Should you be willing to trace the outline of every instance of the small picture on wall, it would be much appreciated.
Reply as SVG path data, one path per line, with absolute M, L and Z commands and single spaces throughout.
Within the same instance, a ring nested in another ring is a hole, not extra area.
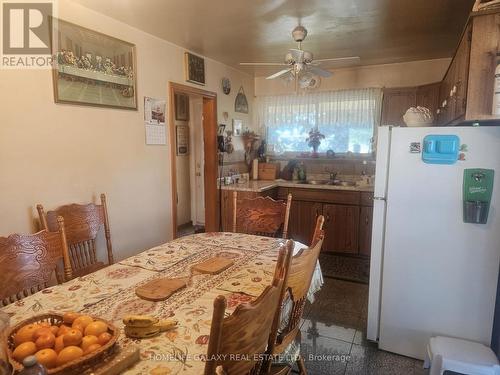
M 185 65 L 186 81 L 202 85 L 205 85 L 205 63 L 203 58 L 187 52 L 185 52 Z
M 235 136 L 242 136 L 243 126 L 242 120 L 238 119 L 234 119 L 232 120 L 233 134 Z
M 188 155 L 189 153 L 189 127 L 186 125 L 177 125 L 176 128 L 176 137 L 177 155 L 183 156 L 184 155 Z
M 189 121 L 189 96 L 184 94 L 175 94 L 174 100 L 175 102 L 175 119 L 179 121 Z

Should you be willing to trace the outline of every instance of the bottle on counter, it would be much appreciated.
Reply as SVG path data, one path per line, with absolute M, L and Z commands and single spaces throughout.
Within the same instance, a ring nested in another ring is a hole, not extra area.
M 17 374 L 22 375 L 47 375 L 48 373 L 46 369 L 43 365 L 39 364 L 35 356 L 27 356 L 23 361 L 23 363 L 24 369 Z
M 499 116 L 500 118 L 500 53 L 497 53 L 497 63 L 495 71 L 494 86 L 493 105 L 493 109 L 492 114 L 495 116 Z
M 298 165 L 297 172 L 297 176 L 299 181 L 305 181 L 307 178 L 306 174 L 306 170 L 305 166 L 303 162 L 302 162 Z
M 252 163 L 252 179 L 254 180 L 258 180 L 258 170 L 259 160 L 256 158 L 255 158 Z

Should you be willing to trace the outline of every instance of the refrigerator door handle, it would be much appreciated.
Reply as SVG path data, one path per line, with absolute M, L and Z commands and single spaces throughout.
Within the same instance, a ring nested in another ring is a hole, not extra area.
M 386 201 L 386 198 L 384 197 L 373 197 L 373 201 L 374 200 Z

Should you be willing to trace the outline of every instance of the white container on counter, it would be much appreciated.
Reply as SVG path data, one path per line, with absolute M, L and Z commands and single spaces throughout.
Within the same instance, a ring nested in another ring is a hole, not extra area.
M 257 158 L 253 160 L 252 165 L 252 179 L 254 180 L 258 180 L 258 166 L 259 162 Z

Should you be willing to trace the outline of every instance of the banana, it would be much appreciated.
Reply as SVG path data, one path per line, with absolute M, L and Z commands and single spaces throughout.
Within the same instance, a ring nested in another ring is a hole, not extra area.
M 160 333 L 160 329 L 158 326 L 152 325 L 148 327 L 137 327 L 125 326 L 124 331 L 126 335 L 126 336 L 134 338 L 150 338 L 155 336 Z
M 157 318 L 145 315 L 128 315 L 122 318 L 122 320 L 125 325 L 131 327 L 137 327 L 139 328 L 144 327 L 148 327 L 158 323 L 159 319 Z
M 175 328 L 177 325 L 177 321 L 176 321 L 172 319 L 166 319 L 164 320 L 160 320 L 158 323 L 154 324 L 154 326 L 159 328 L 161 332 L 166 331 Z

